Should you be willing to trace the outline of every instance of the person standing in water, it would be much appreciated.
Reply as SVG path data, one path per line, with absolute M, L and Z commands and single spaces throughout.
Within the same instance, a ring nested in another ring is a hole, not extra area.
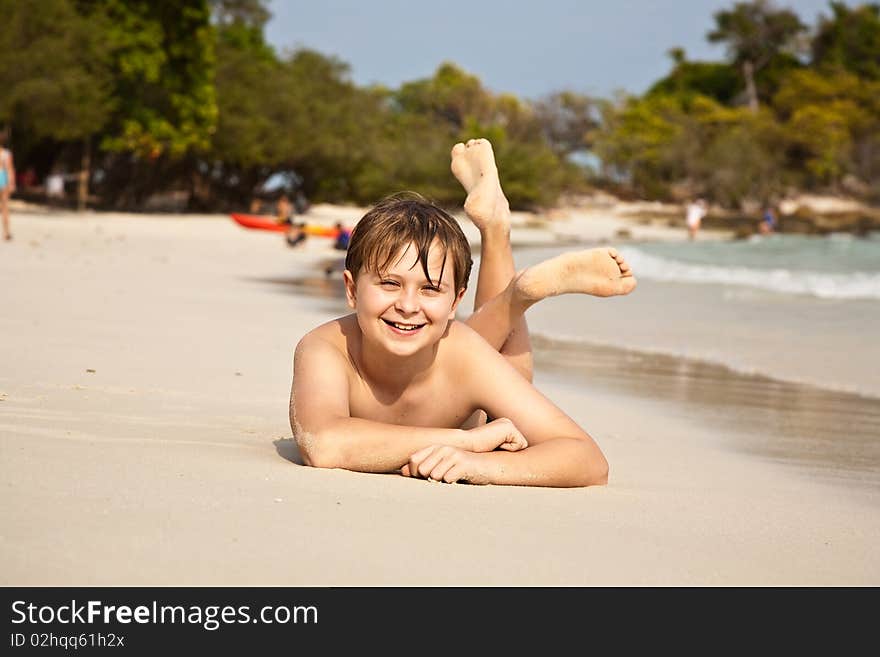
M 702 218 L 707 214 L 707 203 L 701 198 L 688 204 L 686 210 L 686 222 L 688 231 L 689 239 L 695 240 L 701 226 Z

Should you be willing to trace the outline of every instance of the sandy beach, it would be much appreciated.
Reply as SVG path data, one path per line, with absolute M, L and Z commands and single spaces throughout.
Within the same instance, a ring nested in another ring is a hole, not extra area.
M 212 585 L 322 586 L 449 585 L 699 585 L 880 585 L 880 489 L 876 446 L 880 438 L 879 398 L 807 387 L 679 359 L 646 356 L 655 337 L 645 330 L 635 351 L 627 352 L 608 318 L 593 327 L 597 345 L 580 363 L 551 342 L 538 343 L 536 385 L 596 438 L 611 466 L 609 486 L 584 489 L 443 485 L 400 477 L 301 467 L 287 420 L 293 348 L 305 331 L 344 312 L 337 278 L 322 276 L 325 263 L 340 256 L 318 238 L 291 250 L 280 235 L 242 229 L 224 216 L 71 213 L 19 205 L 13 209 L 13 242 L 0 244 L 0 371 L 0 585 Z M 619 239 L 682 240 L 681 229 L 630 222 L 606 213 L 571 223 L 518 218 L 512 231 L 517 244 L 616 243 Z M 360 209 L 317 205 L 311 212 L 316 221 L 354 220 Z M 562 321 L 560 306 L 534 307 L 536 327 Z M 588 305 L 591 314 L 624 307 L 630 298 Z M 631 297 L 651 299 L 658 285 L 642 284 Z M 841 379 L 875 376 L 867 369 L 840 370 Z M 806 370 L 793 362 L 793 379 Z M 804 338 L 804 351 L 819 345 Z

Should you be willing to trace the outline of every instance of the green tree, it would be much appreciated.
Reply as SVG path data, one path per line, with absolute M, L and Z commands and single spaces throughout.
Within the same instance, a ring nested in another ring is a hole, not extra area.
M 774 105 L 782 120 L 791 146 L 791 167 L 803 166 L 807 175 L 815 183 L 837 186 L 846 174 L 853 175 L 868 185 L 880 185 L 880 81 L 865 80 L 848 71 L 837 69 L 799 71 L 789 77 L 774 99 Z
M 815 36 L 812 42 L 812 62 L 814 66 L 824 68 L 839 68 L 847 70 L 860 77 L 870 80 L 880 80 L 880 4 L 865 4 L 850 9 L 842 2 L 831 2 L 832 17 L 820 16 Z
M 576 152 L 588 150 L 591 146 L 590 136 L 599 124 L 600 110 L 598 101 L 587 96 L 568 91 L 562 91 L 550 95 L 535 103 L 535 115 L 547 144 L 561 157 L 566 157 Z
M 782 53 L 797 54 L 802 48 L 801 36 L 807 28 L 793 11 L 786 9 L 776 9 L 770 0 L 754 0 L 750 2 L 737 2 L 732 10 L 722 10 L 714 14 L 715 28 L 706 35 L 710 42 L 726 43 L 729 59 L 742 70 L 749 106 L 755 113 L 759 106 L 759 92 L 756 82 L 756 75 Z
M 712 98 L 723 104 L 731 104 L 743 88 L 743 83 L 735 68 L 726 63 L 687 61 L 685 51 L 680 48 L 672 48 L 669 53 L 673 61 L 673 68 L 669 75 L 654 83 L 647 92 L 648 95 L 697 94 Z
M 32 140 L 49 139 L 59 143 L 75 142 L 80 144 L 82 160 L 78 198 L 80 208 L 85 207 L 92 137 L 102 131 L 118 103 L 112 94 L 112 80 L 108 71 L 109 51 L 99 34 L 92 16 L 79 14 L 70 0 L 0 0 L 0 13 L 6 21 L 0 35 L 0 89 L 0 120 L 11 124 Z
M 210 10 L 206 0 L 187 0 L 180 2 L 169 0 L 107 0 L 99 6 L 106 22 L 103 36 L 111 49 L 114 92 L 119 104 L 110 133 L 102 144 L 108 149 L 131 152 L 154 160 L 161 156 L 180 157 L 190 149 L 207 149 L 216 126 L 217 116 L 214 81 L 214 35 L 210 20 Z
M 454 64 L 447 62 L 442 64 L 431 78 L 411 82 L 403 84 L 395 96 L 395 99 L 403 111 L 418 114 L 428 114 L 459 132 L 469 120 L 475 120 L 485 123 L 492 119 L 492 96 L 485 90 L 477 77 L 469 74 Z
M 755 113 L 745 108 L 724 111 L 727 115 L 720 127 L 711 134 L 701 155 L 699 176 L 710 196 L 722 205 L 744 207 L 747 201 L 763 203 L 771 202 L 782 194 L 789 179 L 785 167 L 786 144 L 782 130 L 770 111 L 765 109 Z
M 215 88 L 218 114 L 216 131 L 212 136 L 211 148 L 206 155 L 211 167 L 195 168 L 193 191 L 198 204 L 209 206 L 219 192 L 226 201 L 238 205 L 245 203 L 264 170 L 284 159 L 277 151 L 277 136 L 284 128 L 274 93 L 284 70 L 275 52 L 264 40 L 263 27 L 269 16 L 262 3 L 249 0 L 220 0 L 213 3 L 216 40 Z

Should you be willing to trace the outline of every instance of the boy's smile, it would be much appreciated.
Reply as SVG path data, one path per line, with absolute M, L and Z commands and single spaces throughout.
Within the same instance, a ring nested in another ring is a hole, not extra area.
M 394 321 L 382 318 L 383 320 L 392 330 L 395 333 L 403 335 L 412 335 L 423 327 L 426 323 L 416 324 L 412 324 Z
M 392 258 L 390 267 L 384 272 L 361 271 L 355 283 L 350 273 L 346 271 L 346 289 L 350 307 L 355 309 L 365 340 L 374 343 L 397 356 L 408 356 L 437 343 L 445 332 L 449 321 L 453 318 L 460 296 L 454 289 L 454 276 L 452 264 L 449 259 L 443 264 L 444 249 L 438 244 L 429 249 L 428 264 L 429 280 L 425 275 L 414 244 L 410 244 Z

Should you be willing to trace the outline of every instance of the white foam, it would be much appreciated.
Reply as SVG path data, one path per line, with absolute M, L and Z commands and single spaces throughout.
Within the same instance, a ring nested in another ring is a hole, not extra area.
M 762 269 L 739 267 L 730 267 L 682 262 L 648 254 L 634 247 L 620 249 L 639 277 L 648 280 L 705 284 L 717 284 L 747 286 L 781 293 L 809 295 L 825 299 L 861 299 L 880 300 L 880 273 L 855 272 L 849 273 L 837 273 L 791 270 L 782 268 L 774 269 Z

